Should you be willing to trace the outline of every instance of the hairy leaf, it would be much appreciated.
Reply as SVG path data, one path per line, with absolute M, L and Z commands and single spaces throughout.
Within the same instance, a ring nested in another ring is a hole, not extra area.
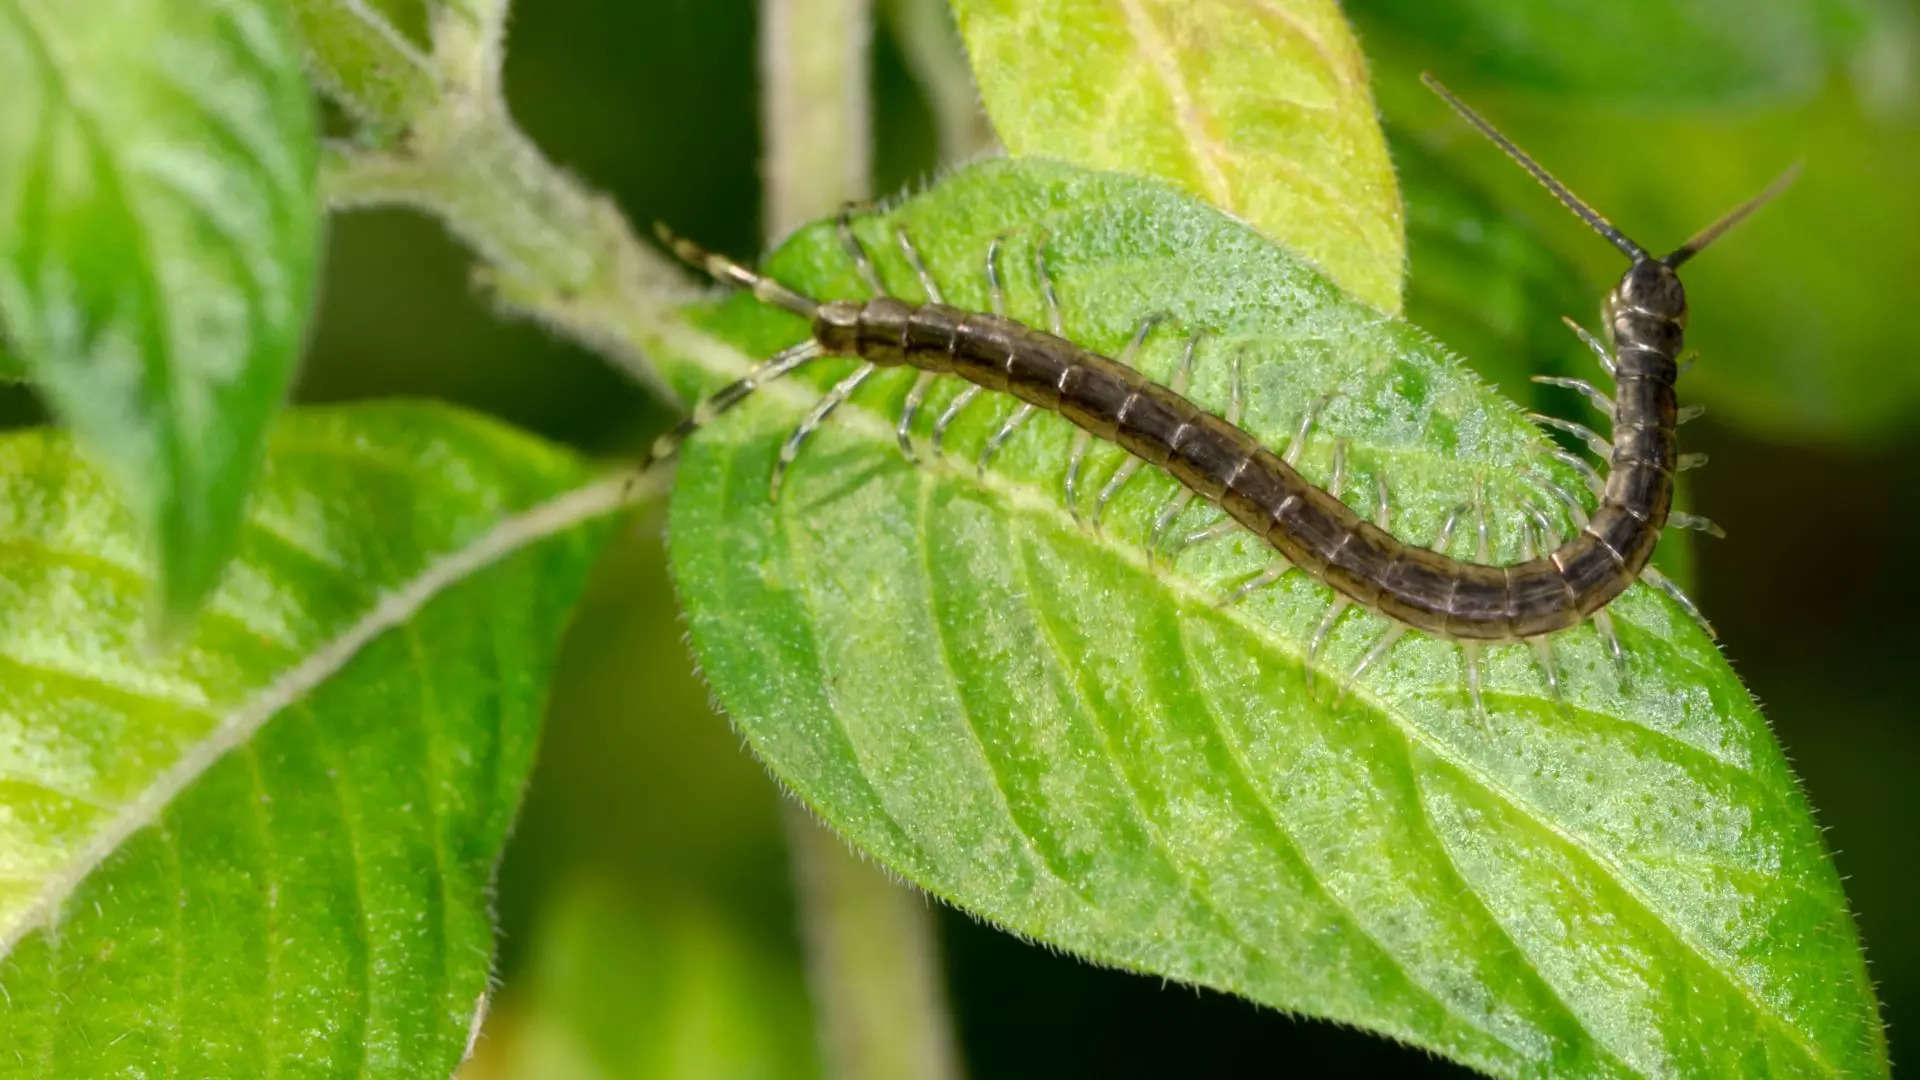
M 778 776 L 863 849 L 938 896 L 1021 933 L 1099 961 L 1229 990 L 1273 1006 L 1357 1024 L 1499 1074 L 1881 1074 L 1886 1066 L 1873 1000 L 1844 898 L 1801 794 L 1756 708 L 1712 643 L 1667 600 L 1641 585 L 1610 607 L 1629 661 L 1623 682 L 1591 627 L 1552 640 L 1564 705 L 1522 644 L 1486 651 L 1486 715 L 1473 709 L 1456 644 L 1410 636 L 1355 680 L 1350 674 L 1389 628 L 1377 615 L 1349 613 L 1311 665 L 1306 655 L 1331 592 L 1299 574 L 1226 608 L 1223 595 L 1272 556 L 1244 534 L 1150 562 L 1141 542 L 1172 481 L 1144 472 L 1117 494 L 1098 530 L 1062 505 L 1072 435 L 1058 417 L 1039 417 L 982 473 L 973 460 L 1011 403 L 991 396 L 960 418 L 943 457 L 910 467 L 892 447 L 892 425 L 912 372 L 884 372 L 814 436 L 775 503 L 767 479 L 785 431 L 846 361 L 830 361 L 724 419 L 690 444 L 672 504 L 672 553 L 696 651 L 719 699 Z M 1567 482 L 1523 418 L 1415 329 L 1364 308 L 1248 228 L 1156 182 L 1029 160 L 978 165 L 858 228 L 897 293 L 921 295 L 891 232 L 906 229 L 950 300 L 984 306 L 983 253 L 1000 236 L 1012 313 L 1043 321 L 1031 257 L 1043 248 L 1072 338 L 1114 354 L 1146 314 L 1168 314 L 1137 363 L 1165 380 L 1188 334 L 1201 333 L 1191 397 L 1224 409 L 1233 356 L 1245 355 L 1246 427 L 1279 446 L 1317 397 L 1335 394 L 1299 460 L 1323 484 L 1344 440 L 1346 499 L 1364 511 L 1384 482 L 1396 534 L 1423 541 L 1483 487 L 1494 559 L 1522 554 L 1527 506 L 1570 528 L 1537 477 Z M 829 227 L 803 229 L 768 262 L 778 278 L 824 296 L 861 296 L 861 285 Z M 755 357 L 802 335 L 799 321 L 738 296 L 704 319 L 712 331 Z M 1123 456 L 1102 445 L 1089 458 L 1082 513 Z M 679 360 L 683 386 L 713 385 L 724 351 Z M 1190 506 L 1179 532 L 1219 516 Z M 1472 555 L 1472 514 L 1451 549 Z M 956 392 L 942 381 L 928 417 Z
M 269 0 L 122 0 L 85 4 L 0 0 L 0 321 L 34 381 L 113 479 L 157 544 L 163 610 L 177 620 L 212 590 L 231 551 L 270 418 L 279 407 L 297 357 L 312 300 L 319 225 L 314 121 L 295 47 L 280 5 Z
M 1037 155 L 1164 178 L 1249 222 L 1319 265 L 1337 284 L 1384 311 L 1399 311 L 1405 254 L 1398 192 L 1369 91 L 1365 61 L 1334 0 L 1049 0 L 953 0 L 988 114 L 1011 153 Z
M 596 545 L 593 529 L 532 544 L 513 554 L 494 526 L 581 479 L 579 463 L 530 438 L 446 408 L 401 405 L 298 411 L 278 425 L 232 570 L 191 634 L 174 651 L 155 652 L 141 628 L 141 600 L 148 583 L 134 522 L 63 436 L 38 430 L 0 437 L 0 855 L 0 1069 L 67 1077 L 146 1074 L 159 1066 L 189 1076 L 260 1076 L 293 1064 L 308 1075 L 449 1076 L 489 987 L 488 883 L 527 775 L 555 642 Z
M 1439 70 L 1581 97 L 1672 105 L 1675 101 L 1705 102 L 1802 97 L 1818 89 L 1832 59 L 1867 34 L 1867 6 L 1852 0 L 1774 0 L 1760 5 L 1741 0 L 1576 0 L 1545 4 L 1521 0 L 1456 0 L 1443 4 L 1372 0 L 1348 0 L 1345 6 L 1372 44 L 1411 49 Z
M 382 139 L 396 139 L 436 96 L 435 75 L 423 48 L 389 17 L 391 4 L 358 0 L 292 0 L 289 6 L 303 42 L 314 79 L 364 125 L 366 133 Z

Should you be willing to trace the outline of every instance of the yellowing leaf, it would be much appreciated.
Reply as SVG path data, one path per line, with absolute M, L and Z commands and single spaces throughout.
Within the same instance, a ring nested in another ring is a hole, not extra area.
M 1399 311 L 1405 258 L 1402 213 L 1392 167 L 1377 122 L 1363 57 L 1334 0 L 953 0 L 987 111 L 1008 151 L 1168 179 L 1308 258 L 1344 289 L 1389 313 Z

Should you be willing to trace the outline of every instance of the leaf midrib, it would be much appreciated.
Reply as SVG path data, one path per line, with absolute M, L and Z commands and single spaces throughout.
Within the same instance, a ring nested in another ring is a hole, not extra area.
M 156 823 L 182 792 L 229 752 L 246 747 L 258 730 L 342 670 L 367 644 L 410 621 L 447 590 L 520 551 L 663 491 L 667 473 L 657 469 L 641 474 L 617 473 L 595 479 L 500 517 L 494 525 L 479 529 L 463 543 L 430 557 L 414 576 L 372 597 L 358 617 L 225 712 L 215 725 L 114 814 L 91 831 L 11 926 L 0 927 L 0 958 L 5 958 L 28 933 L 57 924 L 59 911 L 73 891 L 133 834 Z M 60 934 L 47 935 L 56 944 Z

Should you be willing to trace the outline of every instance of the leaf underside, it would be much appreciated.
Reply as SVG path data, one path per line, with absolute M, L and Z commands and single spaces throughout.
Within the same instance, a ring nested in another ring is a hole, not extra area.
M 954 0 L 953 5 L 987 112 L 1011 154 L 1050 157 L 1093 168 L 1121 170 L 1162 178 L 1243 219 L 1312 261 L 1349 292 L 1387 312 L 1399 311 L 1406 255 L 1400 199 L 1368 84 L 1365 60 L 1335 0 L 1103 0 Z
M 672 557 L 698 659 L 723 705 L 776 775 L 860 847 L 929 891 L 1008 928 L 1101 962 L 1225 989 L 1276 1007 L 1355 1023 L 1502 1075 L 1883 1073 L 1885 1052 L 1850 915 L 1803 798 L 1754 704 L 1712 644 L 1664 598 L 1638 585 L 1610 607 L 1629 661 L 1623 685 L 1591 626 L 1552 639 L 1566 705 L 1556 705 L 1527 646 L 1496 645 L 1485 653 L 1486 715 L 1472 709 L 1458 645 L 1410 635 L 1342 694 L 1334 690 L 1390 626 L 1374 614 L 1348 613 L 1309 673 L 1304 657 L 1332 593 L 1298 573 L 1230 608 L 1216 606 L 1232 584 L 1271 564 L 1265 548 L 1243 533 L 1150 565 L 1141 542 L 1174 482 L 1147 469 L 1116 495 L 1097 530 L 1068 514 L 1061 488 L 1074 437 L 1059 417 L 1037 416 L 982 474 L 973 459 L 1014 404 L 991 394 L 960 417 L 942 459 L 910 467 L 893 447 L 892 427 L 914 372 L 881 372 L 812 438 L 774 504 L 766 490 L 777 448 L 804 408 L 853 362 L 833 359 L 762 393 L 688 446 L 672 502 Z M 1571 528 L 1536 476 L 1567 482 L 1524 419 L 1418 331 L 1359 305 L 1254 231 L 1158 183 L 1030 159 L 980 164 L 856 227 L 897 296 L 923 295 L 893 236 L 906 230 L 950 302 L 985 308 L 984 252 L 999 236 L 1011 315 L 1044 326 L 1032 255 L 1043 244 L 1070 338 L 1113 356 L 1146 314 L 1167 315 L 1136 364 L 1166 382 L 1187 335 L 1201 332 L 1190 397 L 1223 411 L 1233 355 L 1245 352 L 1248 429 L 1275 447 L 1287 445 L 1311 401 L 1334 393 L 1299 460 L 1309 477 L 1327 484 L 1336 440 L 1346 440 L 1345 498 L 1367 513 L 1384 478 L 1396 535 L 1424 540 L 1482 485 L 1494 560 L 1522 554 L 1524 506 Z M 669 372 L 690 394 L 805 334 L 800 321 L 738 296 L 695 317 L 734 347 L 669 358 Z M 773 276 L 822 298 L 865 295 L 830 227 L 799 231 L 767 263 Z M 1079 495 L 1085 508 L 1125 455 L 1096 444 Z M 924 459 L 928 424 L 959 388 L 942 378 L 917 424 Z M 1220 515 L 1190 505 L 1176 534 Z M 1450 550 L 1473 555 L 1471 514 Z
M 278 424 L 234 564 L 188 638 L 164 654 L 149 647 L 142 616 L 151 581 L 134 522 L 64 436 L 36 430 L 0 437 L 0 938 L 0 1073 L 69 1076 L 142 1075 L 161 1065 L 187 1076 L 305 1075 L 450 1076 L 488 987 L 491 946 L 488 887 L 531 762 L 552 654 L 595 547 L 593 530 L 539 543 L 451 588 L 361 650 L 224 756 L 217 752 L 223 729 L 276 695 L 291 673 L 443 556 L 466 547 L 501 519 L 580 480 L 579 464 L 534 440 L 445 407 L 382 405 L 295 411 Z M 169 775 L 185 770 L 184 789 L 166 790 Z
M 158 555 L 161 602 L 176 625 L 214 587 L 233 544 L 270 418 L 280 406 L 302 343 L 313 292 L 319 233 L 315 120 L 291 31 L 278 5 L 264 0 L 119 0 L 81 5 L 34 0 L 0 0 L 0 323 L 33 381 L 134 508 Z

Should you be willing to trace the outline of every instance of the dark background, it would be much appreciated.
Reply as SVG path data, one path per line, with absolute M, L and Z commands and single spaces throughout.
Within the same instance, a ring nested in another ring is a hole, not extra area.
M 1708 416 L 1684 434 L 1715 463 L 1693 482 L 1693 503 L 1732 534 L 1697 548 L 1696 594 L 1796 764 L 1848 883 L 1891 1028 L 1895 1061 L 1920 1052 L 1920 932 L 1911 895 L 1920 739 L 1909 705 L 1920 639 L 1920 466 L 1920 351 L 1912 307 L 1919 262 L 1920 111 L 1912 4 L 1819 3 L 1821 41 L 1804 71 L 1742 54 L 1740 7 L 1693 2 L 1604 4 L 1628 23 L 1557 42 L 1555 28 L 1507 23 L 1499 0 L 1403 3 L 1349 3 L 1369 53 L 1414 223 L 1410 312 L 1516 393 L 1531 393 L 1514 372 L 1560 366 L 1579 351 L 1556 325 L 1561 313 L 1587 318 L 1617 270 L 1616 257 L 1418 91 L 1416 72 L 1431 66 L 1648 246 L 1672 245 L 1799 155 L 1809 159 L 1800 188 L 1689 270 Z M 710 1008 L 702 1028 L 805 1066 L 807 1023 L 776 792 L 694 680 L 661 564 L 656 522 L 624 538 L 603 565 L 563 657 L 542 755 L 501 881 L 505 990 L 483 1054 L 544 1061 L 542 1047 L 567 1047 L 616 1066 L 550 1075 L 647 1075 L 651 1035 L 631 1017 L 674 1013 L 676 994 L 760 994 L 747 1022 Z M 519 4 L 510 34 L 507 88 L 517 118 L 552 159 L 614 196 L 637 223 L 660 218 L 724 251 L 752 252 L 759 246 L 753 7 L 747 0 L 543 0 Z M 460 401 L 602 456 L 632 454 L 673 412 L 594 357 L 529 325 L 501 321 L 466 281 L 470 260 L 432 221 L 399 211 L 335 218 L 323 302 L 297 399 L 310 402 L 412 394 Z M 939 919 L 959 1035 L 977 1077 L 1453 1073 L 1458 1069 L 1379 1039 L 1146 977 L 1095 969 L 942 910 Z M 884 24 L 876 37 L 877 193 L 926 179 L 937 167 L 930 114 Z M 1486 290 L 1487 312 L 1445 301 L 1442 276 L 1474 273 L 1479 239 L 1506 230 L 1547 246 L 1524 296 Z M 1459 171 L 1484 198 L 1462 200 L 1429 187 L 1415 161 Z M 1729 14 L 1732 27 L 1690 36 L 1661 7 Z

